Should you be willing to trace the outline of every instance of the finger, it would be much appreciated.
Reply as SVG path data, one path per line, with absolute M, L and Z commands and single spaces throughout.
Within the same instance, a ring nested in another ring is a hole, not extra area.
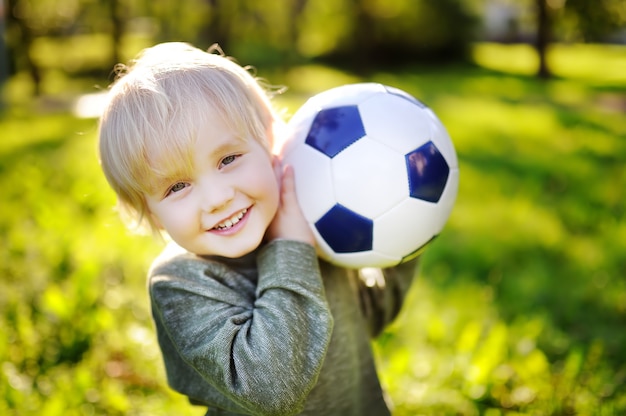
M 295 176 L 294 171 L 292 166 L 286 165 L 283 170 L 282 183 L 282 193 L 284 198 L 288 198 L 290 203 L 296 200 L 295 187 Z
M 272 166 L 277 182 L 280 186 L 282 181 L 282 177 L 283 169 L 281 160 L 275 155 L 273 155 L 272 158 Z

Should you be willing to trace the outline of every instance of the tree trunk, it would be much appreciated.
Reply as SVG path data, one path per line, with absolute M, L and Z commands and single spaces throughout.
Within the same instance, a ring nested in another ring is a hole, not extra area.
M 111 39 L 112 43 L 112 54 L 111 58 L 113 62 L 113 66 L 121 62 L 121 43 L 125 28 L 125 23 L 119 0 L 109 0 L 109 11 L 112 27 Z
M 307 0 L 296 0 L 292 2 L 290 10 L 289 21 L 287 22 L 288 26 L 288 42 L 284 54 L 284 58 L 281 63 L 284 69 L 287 69 L 297 62 L 299 54 L 298 50 L 299 30 L 298 22 L 307 4 Z
M 354 62 L 362 69 L 368 69 L 376 64 L 374 61 L 376 57 L 374 52 L 378 49 L 377 40 L 374 31 L 377 23 L 367 10 L 363 0 L 354 0 L 355 22 L 354 37 L 352 41 L 354 46 L 353 53 Z
M 0 89 L 8 79 L 9 75 L 9 69 L 7 48 L 4 41 L 5 37 L 0 35 Z M 4 2 L 0 2 L 0 34 L 5 34 L 5 15 Z M 2 96 L 0 96 L 0 110 L 3 107 Z
M 33 83 L 33 92 L 34 96 L 40 96 L 42 91 L 42 77 L 41 70 L 37 64 L 32 58 L 30 52 L 35 36 L 27 21 L 26 17 L 17 15 L 12 12 L 16 6 L 15 1 L 9 0 L 6 4 L 6 13 L 7 24 L 12 24 L 16 26 L 19 32 L 19 45 L 10 45 L 16 67 L 15 72 L 19 71 L 22 62 Z
M 206 22 L 205 26 L 201 30 L 201 38 L 208 41 L 212 44 L 217 43 L 223 51 L 229 52 L 228 51 L 230 44 L 230 36 L 228 22 L 232 17 L 226 15 L 227 13 L 225 9 L 226 6 L 223 1 L 219 0 L 206 0 L 210 6 L 210 15 Z
M 551 72 L 548 65 L 547 58 L 547 52 L 551 38 L 551 19 L 548 7 L 547 0 L 536 0 L 537 26 L 536 42 L 535 46 L 539 57 L 539 66 L 537 74 L 538 78 L 547 79 L 551 77 Z

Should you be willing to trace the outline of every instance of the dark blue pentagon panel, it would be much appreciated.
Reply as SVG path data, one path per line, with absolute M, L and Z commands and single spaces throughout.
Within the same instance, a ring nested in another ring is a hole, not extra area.
M 422 102 L 406 92 L 397 88 L 392 87 L 388 86 L 385 86 L 386 89 L 390 94 L 395 95 L 407 100 L 421 108 L 427 108 L 427 105 Z
M 432 141 L 430 141 L 413 151 L 405 155 L 409 180 L 410 193 L 411 197 L 420 199 L 431 202 L 438 202 L 444 190 L 449 174 L 449 166 L 444 158 Z
M 345 207 L 340 204 L 336 204 L 321 218 L 315 223 L 315 227 L 326 242 L 336 253 L 348 253 L 366 251 L 372 249 L 373 235 L 373 221 L 354 212 Z
M 346 148 L 364 136 L 365 132 L 357 106 L 344 106 L 321 110 L 316 116 L 305 141 L 309 145 L 332 158 Z

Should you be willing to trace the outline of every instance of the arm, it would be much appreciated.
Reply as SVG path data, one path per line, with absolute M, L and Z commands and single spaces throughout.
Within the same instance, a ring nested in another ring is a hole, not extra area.
M 308 394 L 315 384 L 324 359 L 332 331 L 332 319 L 327 305 L 314 249 L 309 245 L 291 241 L 275 241 L 262 250 L 257 259 L 259 276 L 256 288 L 243 278 L 214 264 L 184 279 L 172 275 L 173 268 L 157 269 L 150 288 L 155 310 L 155 319 L 159 320 L 180 357 L 209 383 L 236 406 L 254 414 L 283 415 L 296 413 L 301 410 Z M 206 270 L 213 270 L 214 276 L 205 276 Z M 196 264 L 183 264 L 183 268 L 197 267 Z M 180 275 L 180 264 L 176 269 Z
M 419 257 L 390 268 L 381 269 L 377 268 L 365 268 L 359 270 L 359 292 L 362 309 L 368 324 L 371 336 L 376 337 L 396 318 L 403 304 L 412 282 L 418 271 Z

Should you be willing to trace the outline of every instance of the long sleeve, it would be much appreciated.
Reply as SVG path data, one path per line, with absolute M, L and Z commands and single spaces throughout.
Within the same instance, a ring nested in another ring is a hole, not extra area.
M 308 394 L 315 385 L 325 357 L 333 328 L 333 320 L 328 307 L 314 249 L 306 244 L 288 241 L 275 241 L 262 249 L 255 258 L 258 275 L 256 282 L 220 263 L 189 256 L 166 262 L 153 269 L 150 284 L 153 312 L 170 384 L 196 401 L 220 407 L 229 411 L 263 415 L 282 415 L 295 414 L 302 410 Z
M 361 307 L 368 323 L 369 332 L 372 337 L 378 336 L 383 330 L 388 325 L 396 318 L 404 302 L 405 298 L 418 271 L 419 257 L 412 260 L 390 268 L 365 268 L 359 270 L 359 290 Z

